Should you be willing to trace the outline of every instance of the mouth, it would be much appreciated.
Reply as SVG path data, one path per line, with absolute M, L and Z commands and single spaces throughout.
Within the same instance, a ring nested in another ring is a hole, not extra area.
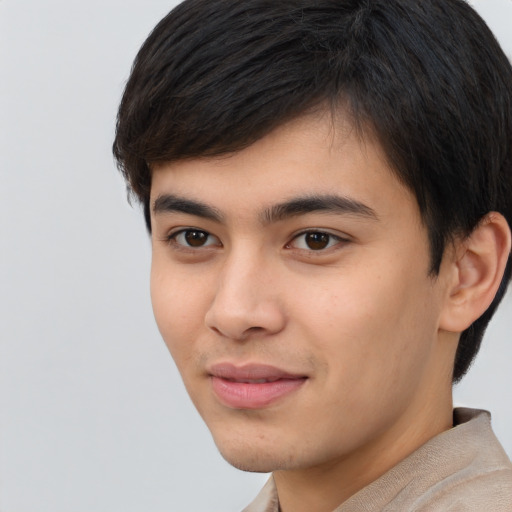
M 291 394 L 300 389 L 307 379 L 307 376 L 293 374 L 281 369 L 272 366 L 251 364 L 251 365 L 238 366 L 228 363 L 221 363 L 213 366 L 209 371 L 213 392 L 222 404 L 232 409 L 261 409 L 283 400 Z

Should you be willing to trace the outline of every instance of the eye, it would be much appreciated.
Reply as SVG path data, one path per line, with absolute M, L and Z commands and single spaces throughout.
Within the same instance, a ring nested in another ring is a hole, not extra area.
M 321 251 L 332 247 L 347 240 L 330 233 L 319 231 L 310 231 L 301 233 L 294 238 L 288 246 L 298 249 L 312 251 Z
M 184 229 L 172 234 L 168 237 L 169 241 L 186 248 L 200 248 L 214 246 L 220 246 L 221 244 L 218 238 L 205 231 L 191 228 L 192 229 Z

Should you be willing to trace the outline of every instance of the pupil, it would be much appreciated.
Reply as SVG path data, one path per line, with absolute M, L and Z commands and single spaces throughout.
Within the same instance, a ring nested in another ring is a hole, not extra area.
M 306 243 L 309 248 L 313 250 L 319 250 L 324 249 L 328 245 L 330 237 L 324 233 L 308 233 L 306 236 Z
M 188 244 L 193 247 L 199 247 L 203 245 L 206 241 L 208 236 L 206 232 L 200 231 L 187 231 L 185 234 L 185 238 Z

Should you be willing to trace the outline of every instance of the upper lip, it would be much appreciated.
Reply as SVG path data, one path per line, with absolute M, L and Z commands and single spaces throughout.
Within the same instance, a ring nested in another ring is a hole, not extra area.
M 239 366 L 231 363 L 224 362 L 215 364 L 210 367 L 208 373 L 212 376 L 228 380 L 249 382 L 254 381 L 273 381 L 281 379 L 298 379 L 305 378 L 307 376 L 289 372 L 271 365 L 261 364 L 247 364 Z

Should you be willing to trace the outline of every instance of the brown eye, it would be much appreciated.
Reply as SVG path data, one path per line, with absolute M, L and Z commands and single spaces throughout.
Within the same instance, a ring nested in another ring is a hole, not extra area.
M 304 232 L 296 236 L 292 241 L 289 246 L 298 249 L 312 251 L 321 251 L 349 241 L 330 233 L 319 231 L 307 231 L 309 232 Z
M 203 231 L 190 230 L 184 232 L 184 236 L 185 240 L 189 246 L 194 247 L 200 247 L 204 245 L 208 239 L 209 234 Z
M 305 236 L 305 242 L 309 249 L 314 250 L 321 250 L 326 248 L 329 244 L 331 238 L 328 234 L 324 233 L 307 233 Z
M 168 239 L 177 245 L 187 248 L 202 248 L 212 246 L 221 246 L 220 240 L 213 235 L 205 231 L 197 229 L 185 229 L 172 234 Z

